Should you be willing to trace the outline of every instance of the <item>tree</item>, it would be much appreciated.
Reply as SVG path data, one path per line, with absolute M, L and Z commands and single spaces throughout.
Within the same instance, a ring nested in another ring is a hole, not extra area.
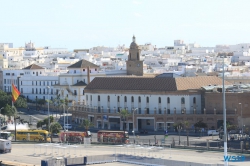
M 88 129 L 93 126 L 95 125 L 88 119 L 84 119 L 83 122 L 78 126 L 81 127 L 85 128 L 87 135 L 88 137 Z
M 195 130 L 196 131 L 197 127 L 199 129 L 203 128 L 207 128 L 207 124 L 205 123 L 201 120 L 199 121 L 194 124 Z
M 52 135 L 54 133 L 59 133 L 62 128 L 63 127 L 59 124 L 61 123 L 55 122 L 52 123 L 50 129 L 51 127 L 51 131 Z
M 37 122 L 37 128 L 42 127 L 43 124 L 44 126 L 43 120 L 42 122 L 41 120 Z
M 40 107 L 44 105 L 45 105 L 46 101 L 45 99 L 39 99 L 38 98 L 37 103 Z
M 189 146 L 189 129 L 190 125 L 189 121 L 185 121 L 184 120 L 183 125 L 186 130 L 187 138 L 187 146 Z
M 130 115 L 128 111 L 126 109 L 122 109 L 119 113 L 123 122 L 123 126 L 124 136 L 125 139 L 125 129 L 126 131 L 125 124 L 126 118 Z
M 8 104 L 6 104 L 6 107 L 5 105 L 3 112 L 2 110 L 2 114 L 9 116 L 7 117 L 14 116 L 17 114 L 17 110 L 15 106 L 13 106 L 13 107 Z

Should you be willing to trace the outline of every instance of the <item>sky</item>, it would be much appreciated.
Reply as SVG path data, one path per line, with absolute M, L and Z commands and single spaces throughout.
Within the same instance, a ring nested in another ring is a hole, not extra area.
M 250 43 L 250 12 L 249 8 L 250 4 L 250 0 L 34 0 L 0 0 L 0 21 L 0 43 L 14 43 L 14 47 L 20 47 L 31 40 L 38 47 L 50 46 L 53 48 L 84 49 L 99 46 L 115 47 L 124 44 L 128 47 L 132 40 L 132 36 L 136 35 L 136 40 L 139 45 L 150 43 L 158 47 L 173 46 L 174 40 L 181 39 L 188 43 L 192 43 L 196 42 L 202 46 L 214 46 L 218 44 L 229 44 Z

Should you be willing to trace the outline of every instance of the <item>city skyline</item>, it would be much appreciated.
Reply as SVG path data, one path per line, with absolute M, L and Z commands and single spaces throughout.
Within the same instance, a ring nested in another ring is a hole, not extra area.
M 192 43 L 196 42 L 202 46 L 214 46 L 218 44 L 228 44 L 249 43 L 248 36 L 250 35 L 248 31 L 250 24 L 246 20 L 246 16 L 250 13 L 247 7 L 250 2 L 245 0 L 239 1 L 217 1 L 213 0 L 209 1 L 166 1 L 160 0 L 156 1 L 144 1 L 140 0 L 120 1 L 111 0 L 103 1 L 83 1 L 77 0 L 71 1 L 67 0 L 43 1 L 32 1 L 28 0 L 20 1 L 5 1 L 1 0 L 2 10 L 1 20 L 3 20 L 0 33 L 0 42 L 9 42 L 14 43 L 14 47 L 19 47 L 24 46 L 24 42 L 34 41 L 37 47 L 49 46 L 59 48 L 65 47 L 71 50 L 79 48 L 90 48 L 96 46 L 102 46 L 113 47 L 125 44 L 128 48 L 134 34 L 138 44 L 144 44 L 149 42 L 158 47 L 170 46 L 173 45 L 173 40 L 181 39 L 188 43 Z

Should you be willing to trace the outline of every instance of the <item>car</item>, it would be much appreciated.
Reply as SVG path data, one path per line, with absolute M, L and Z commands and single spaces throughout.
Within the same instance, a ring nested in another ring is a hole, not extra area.
M 72 125 L 70 124 L 65 124 L 63 127 L 63 129 L 68 129 L 66 130 L 71 129 L 72 129 Z
M 219 131 L 215 130 L 208 130 L 208 136 L 210 136 L 215 135 L 213 136 L 218 135 L 219 135 Z
M 148 131 L 146 130 L 141 130 L 140 133 L 143 134 L 148 134 Z

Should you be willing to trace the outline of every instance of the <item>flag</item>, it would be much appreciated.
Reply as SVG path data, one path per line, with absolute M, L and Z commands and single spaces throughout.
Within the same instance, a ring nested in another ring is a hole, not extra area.
M 12 84 L 12 101 L 15 102 L 18 98 L 20 94 L 20 93 L 17 88 L 16 88 L 14 84 Z

